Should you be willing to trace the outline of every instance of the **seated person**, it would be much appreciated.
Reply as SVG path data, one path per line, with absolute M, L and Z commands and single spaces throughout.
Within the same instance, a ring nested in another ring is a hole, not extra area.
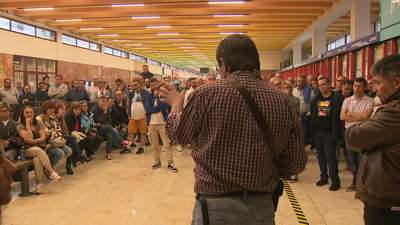
M 107 97 L 101 95 L 100 100 L 97 104 L 93 106 L 92 113 L 95 115 L 93 116 L 95 123 L 95 127 L 97 128 L 98 134 L 99 135 L 103 137 L 103 139 L 105 139 L 107 143 L 106 150 L 106 157 L 108 160 L 112 160 L 111 152 L 112 148 L 112 138 L 114 137 L 123 147 L 128 148 L 131 146 L 132 142 L 125 141 L 119 136 L 117 131 L 110 125 L 111 123 L 110 111 L 107 106 Z
M 5 153 L 5 157 L 8 159 L 12 162 L 16 159 L 18 155 L 17 148 L 16 144 L 12 141 L 17 137 L 18 134 L 16 129 L 18 124 L 19 123 L 10 118 L 10 114 L 11 110 L 9 103 L 5 102 L 0 102 L 0 138 L 2 141 Z
M 121 138 L 126 136 L 128 130 L 121 126 L 121 124 L 118 119 L 117 114 L 114 108 L 113 109 L 114 103 L 114 99 L 112 98 L 108 98 L 107 101 L 107 106 L 110 112 L 111 122 L 111 124 L 107 124 L 107 125 L 111 125 L 114 129 L 118 131 L 118 133 Z M 113 148 L 116 149 L 117 147 L 115 138 L 113 138 Z
M 39 87 L 36 94 L 36 100 L 38 101 L 42 101 L 51 100 L 51 99 L 48 95 L 46 83 L 42 81 L 42 82 L 39 83 Z
M 99 81 L 98 84 L 99 91 L 95 92 L 93 96 L 94 100 L 94 102 L 98 102 L 100 99 L 100 97 L 107 97 L 105 98 L 111 97 L 111 93 L 107 90 L 104 87 L 104 83 L 103 81 Z
M 76 122 L 76 117 L 78 117 L 78 122 L 80 125 L 82 132 L 86 135 L 87 141 L 87 145 L 85 149 L 86 154 L 87 158 L 94 154 L 98 149 L 103 141 L 102 137 L 98 135 L 97 130 L 94 126 L 95 126 L 95 123 L 93 118 L 93 114 L 90 110 L 89 112 L 88 102 L 86 101 L 81 101 L 80 104 L 81 108 L 77 105 L 73 104 L 71 104 L 70 108 L 68 111 L 68 116 L 66 116 L 67 124 L 71 123 L 73 122 L 68 122 L 72 119 L 71 118 L 67 118 L 72 114 L 73 114 L 75 118 L 71 120 L 75 122 L 75 124 L 71 124 L 75 126 L 76 129 Z M 80 122 L 78 116 L 79 116 L 78 112 L 80 112 L 80 108 L 81 109 L 80 118 Z
M 31 93 L 31 87 L 29 85 L 25 85 L 23 91 L 24 92 L 20 95 L 19 102 L 23 107 L 25 103 L 27 101 L 36 101 L 36 95 L 33 93 Z
M 114 102 L 114 106 L 113 107 L 116 114 L 117 119 L 123 128 L 125 128 L 128 132 L 128 128 L 129 120 L 128 115 L 126 109 L 126 100 L 123 99 L 123 94 L 121 91 L 117 91 L 116 93 L 116 97 Z M 123 138 L 123 139 L 127 139 L 127 133 Z

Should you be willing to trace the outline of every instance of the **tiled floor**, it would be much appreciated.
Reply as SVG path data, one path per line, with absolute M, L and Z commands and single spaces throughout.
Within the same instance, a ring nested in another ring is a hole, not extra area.
M 162 168 L 155 170 L 150 169 L 153 163 L 151 146 L 147 147 L 143 155 L 136 155 L 132 152 L 121 156 L 117 151 L 113 151 L 113 160 L 109 161 L 105 159 L 104 144 L 94 157 L 92 162 L 78 165 L 74 170 L 75 174 L 71 176 L 67 175 L 63 163 L 56 167 L 63 179 L 59 182 L 50 181 L 44 178 L 44 191 L 43 195 L 19 198 L 20 183 L 13 183 L 13 200 L 3 211 L 3 224 L 39 224 L 43 225 L 52 224 L 108 224 L 169 225 L 190 224 L 194 199 L 193 187 L 194 179 L 193 172 L 194 164 L 188 149 L 181 152 L 174 151 L 175 166 L 179 169 L 179 173 L 173 173 L 167 170 L 165 158 L 163 155 Z M 321 187 L 315 186 L 315 182 L 319 180 L 319 170 L 317 160 L 314 154 L 310 154 L 307 168 L 299 177 L 299 182 L 290 185 L 304 213 L 310 224 L 340 224 L 353 225 L 362 224 L 363 204 L 358 200 L 354 200 L 354 193 L 345 193 L 344 188 L 350 185 L 352 177 L 351 172 L 345 171 L 344 157 L 340 158 L 340 175 L 342 187 L 339 191 L 333 192 L 328 191 L 329 185 Z M 276 224 L 289 225 L 299 224 L 285 192 L 280 200 L 278 210 L 276 214 Z M 34 189 L 35 182 L 33 172 L 30 173 L 31 190 Z

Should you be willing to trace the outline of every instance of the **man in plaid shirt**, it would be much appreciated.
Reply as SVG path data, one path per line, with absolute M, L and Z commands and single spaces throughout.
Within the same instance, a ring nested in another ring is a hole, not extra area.
M 202 206 L 208 213 L 210 222 L 230 221 L 234 224 L 259 224 L 261 220 L 266 224 L 274 224 L 274 207 L 270 195 L 277 185 L 280 177 L 286 179 L 293 175 L 298 174 L 305 169 L 307 157 L 304 147 L 301 125 L 301 115 L 297 103 L 288 95 L 261 80 L 259 55 L 254 42 L 246 35 L 233 34 L 221 41 L 217 49 L 217 60 L 221 73 L 221 80 L 205 84 L 198 88 L 191 94 L 183 112 L 184 92 L 178 93 L 171 85 L 167 88 L 162 88 L 162 101 L 166 102 L 172 106 L 172 111 L 167 121 L 166 131 L 173 144 L 193 144 L 192 156 L 196 164 L 194 172 L 195 176 L 194 190 L 197 194 L 192 224 L 208 219 L 202 213 Z M 269 149 L 256 121 L 252 115 L 244 99 L 239 92 L 226 78 L 230 76 L 234 77 L 248 89 L 270 127 L 273 135 L 276 147 L 275 159 L 271 159 Z

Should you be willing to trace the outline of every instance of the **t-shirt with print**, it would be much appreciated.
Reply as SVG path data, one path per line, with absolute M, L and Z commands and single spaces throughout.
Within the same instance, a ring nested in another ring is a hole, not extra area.
M 315 123 L 315 131 L 323 132 L 328 133 L 332 133 L 333 127 L 332 106 L 332 94 L 327 98 L 326 98 L 321 94 L 320 94 L 317 99 L 317 109 Z
M 131 108 L 130 113 L 131 111 L 131 118 L 134 120 L 138 120 L 143 119 L 146 115 L 145 107 L 144 107 L 140 93 L 136 93 L 135 91 L 135 95 L 132 100 Z

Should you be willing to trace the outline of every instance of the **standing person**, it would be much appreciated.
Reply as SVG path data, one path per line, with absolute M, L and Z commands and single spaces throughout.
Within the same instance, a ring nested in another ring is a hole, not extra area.
M 192 86 L 191 83 L 191 79 L 193 78 L 189 78 L 186 82 L 186 87 L 182 89 L 188 91 L 191 87 Z
M 144 65 L 142 66 L 143 72 L 138 75 L 141 75 L 143 79 L 143 81 L 146 79 L 151 79 L 154 75 L 153 73 L 149 72 L 149 68 L 148 65 Z
M 282 79 L 278 78 L 275 78 L 274 81 L 273 86 L 278 89 L 281 90 L 282 90 L 282 86 L 283 82 Z
M 25 85 L 24 88 L 24 92 L 20 95 L 19 102 L 21 105 L 22 106 L 24 105 L 26 101 L 36 101 L 36 95 L 33 93 L 31 93 L 31 87 L 29 85 Z
M 86 156 L 90 158 L 90 156 L 94 154 L 98 149 L 103 141 L 103 138 L 99 135 L 97 129 L 93 126 L 95 126 L 95 122 L 93 118 L 93 114 L 89 109 L 87 101 L 81 101 L 80 103 L 82 108 L 81 117 L 81 127 L 83 131 L 83 132 L 87 137 L 87 145 L 85 149 Z M 73 109 L 73 113 L 77 118 L 76 112 L 78 111 L 74 110 Z M 71 108 L 70 109 L 72 108 L 73 104 L 71 104 Z M 75 109 L 78 107 L 74 107 Z
M 17 126 L 17 130 L 20 137 L 23 138 L 26 143 L 25 147 L 26 153 L 26 158 L 33 158 L 33 163 L 35 170 L 36 184 L 36 188 L 33 193 L 37 195 L 42 194 L 43 190 L 43 186 L 42 181 L 43 174 L 47 173 L 51 175 L 46 175 L 52 180 L 59 181 L 63 179 L 54 169 L 51 165 L 49 158 L 44 150 L 46 144 L 45 137 L 46 139 L 44 124 L 36 119 L 34 115 L 34 109 L 30 106 L 26 106 L 21 110 L 20 117 L 20 124 Z
M 345 77 L 342 75 L 341 75 L 337 77 L 336 82 L 336 87 L 335 91 L 339 94 L 341 94 L 344 81 L 348 80 L 345 78 L 347 77 Z
M 67 95 L 68 91 L 68 87 L 67 85 L 62 83 L 62 76 L 60 75 L 56 75 L 55 78 L 56 81 L 54 86 L 53 84 L 48 91 L 48 96 L 52 98 L 50 99 L 54 102 L 60 102 L 65 100 L 65 96 Z
M 311 87 L 313 87 L 312 84 L 312 80 L 313 82 L 314 76 L 313 75 L 309 75 L 307 78 L 307 85 Z
M 171 83 L 171 80 L 169 76 L 168 76 L 164 78 L 164 83 Z
M 147 135 L 147 117 L 145 107 L 146 98 L 149 93 L 146 89 L 142 89 L 140 83 L 139 79 L 134 79 L 132 83 L 133 91 L 131 92 L 126 105 L 126 111 L 129 117 L 128 134 L 128 140 L 133 141 L 138 130 L 140 131 L 140 145 L 136 153 L 137 154 L 144 153 L 144 148 L 146 143 Z M 123 154 L 131 151 L 122 151 L 119 153 Z
M 37 101 L 42 101 L 51 100 L 51 99 L 48 95 L 46 86 L 45 81 L 44 83 L 43 81 L 39 83 L 39 89 L 37 91 L 36 97 Z
M 353 89 L 354 81 L 348 80 L 347 80 L 343 82 L 342 87 L 342 92 L 341 92 L 344 99 L 346 99 L 354 95 Z M 343 150 L 346 161 L 346 170 L 351 171 L 351 168 L 350 163 L 347 157 L 347 151 L 346 146 L 345 135 L 346 131 L 345 122 L 342 122 L 342 138 Z M 339 144 L 338 143 L 336 150 L 337 157 L 339 157 L 340 153 L 340 149 L 341 145 Z
M 317 89 L 319 85 L 318 84 L 318 78 L 313 78 L 312 82 L 312 86 L 313 90 L 316 90 Z
M 188 99 L 191 93 L 195 92 L 194 91 L 197 87 L 197 85 L 196 78 L 188 78 L 191 79 L 191 85 L 190 89 L 185 92 L 184 104 L 184 108 L 186 106 Z
M 18 91 L 15 87 L 11 87 L 11 79 L 7 78 L 5 79 L 4 80 L 4 86 L 0 88 L 0 101 L 4 102 L 8 102 L 10 104 L 18 104 L 19 102 L 19 98 L 20 96 Z
M 76 78 L 73 82 L 73 89 L 69 90 L 66 96 L 66 101 L 77 101 L 79 102 L 85 100 L 85 101 L 89 101 L 89 97 L 88 94 L 85 89 L 81 88 L 80 81 L 77 79 Z
M 126 100 L 123 99 L 123 94 L 121 91 L 117 91 L 116 94 L 116 96 L 113 108 L 114 108 L 116 115 L 117 119 L 123 128 L 127 131 L 128 131 L 129 118 L 128 117 L 126 105 Z M 126 135 L 122 138 L 126 140 L 127 140 L 127 137 L 128 133 L 126 133 Z
M 174 166 L 173 162 L 172 151 L 170 145 L 170 141 L 166 134 L 166 124 L 165 122 L 168 117 L 167 108 L 168 104 L 161 101 L 159 94 L 159 84 L 157 78 L 150 78 L 150 86 L 152 90 L 152 93 L 149 93 L 146 98 L 145 107 L 147 114 L 147 124 L 149 127 L 149 132 L 150 140 L 153 150 L 154 158 L 156 162 L 155 163 L 152 168 L 157 169 L 161 167 L 161 161 L 160 150 L 158 140 L 159 134 L 161 137 L 166 154 L 168 165 L 168 169 L 172 172 L 178 172 L 178 169 Z
M 373 79 L 369 79 L 367 83 L 368 83 L 367 90 L 366 89 L 365 94 L 369 97 L 374 99 L 376 96 L 376 91 L 374 91 L 373 86 L 374 88 L 374 83 Z
M 130 93 L 130 88 L 129 90 L 126 86 L 126 82 L 123 79 L 119 78 L 118 77 L 115 81 L 116 86 L 117 88 L 113 91 L 112 98 L 114 98 L 116 97 L 116 93 L 117 91 L 121 91 L 123 94 L 123 98 L 125 101 L 128 97 Z
M 330 191 L 337 191 L 340 187 L 340 179 L 338 175 L 338 159 L 336 156 L 336 147 L 338 142 L 341 141 L 342 135 L 342 125 L 340 118 L 341 107 L 344 100 L 343 96 L 331 91 L 330 87 L 331 83 L 326 77 L 321 77 L 318 82 L 320 92 L 312 99 L 310 108 L 311 118 L 309 138 L 313 138 L 318 154 L 318 160 L 320 171 L 320 180 L 315 184 L 318 186 L 322 186 L 328 183 L 329 178 L 332 180 L 332 184 L 329 188 Z M 328 167 L 329 169 L 329 177 L 328 175 Z
M 139 81 L 142 89 L 147 89 L 145 83 L 144 79 L 142 75 L 138 75 L 137 78 Z
M 150 80 L 151 79 L 147 78 L 146 77 L 145 82 L 146 89 L 149 89 L 150 87 Z
M 353 89 L 355 94 L 352 97 L 346 98 L 343 104 L 341 114 L 341 120 L 345 121 L 345 125 L 346 129 L 356 124 L 362 123 L 366 121 L 371 117 L 374 107 L 374 100 L 364 94 L 367 84 L 364 78 L 357 78 L 354 83 Z M 356 186 L 357 174 L 358 170 L 363 154 L 360 152 L 353 151 L 347 144 L 346 149 L 346 155 L 349 161 L 353 175 L 353 183 L 344 191 L 350 192 L 356 190 Z
M 180 93 L 182 90 L 180 88 L 180 82 L 177 80 L 176 80 L 172 83 L 174 84 L 174 88 Z
M 108 91 L 104 89 L 104 83 L 103 81 L 99 81 L 98 84 L 98 89 L 99 89 L 93 96 L 93 100 L 94 102 L 98 102 L 99 101 L 101 97 L 105 97 L 107 98 L 111 97 L 111 93 Z
M 13 120 L 10 116 L 11 109 L 10 105 L 6 102 L 0 102 L 0 140 L 2 140 L 3 147 L 5 152 L 5 157 L 11 161 L 12 162 L 16 159 L 17 159 L 18 154 L 17 149 L 17 145 L 13 141 L 18 135 L 17 129 L 18 123 L 18 122 Z
M 50 83 L 50 77 L 48 76 L 44 76 L 42 79 L 42 80 L 45 84 L 46 90 L 48 92 L 51 86 Z
M 112 89 L 109 85 L 107 81 L 104 81 L 104 89 L 110 91 L 108 92 L 112 93 Z
M 79 83 L 79 88 L 84 89 L 87 93 L 87 88 L 85 86 L 85 80 L 80 80 Z M 75 88 L 75 85 L 74 86 Z
M 374 89 L 382 103 L 373 117 L 365 122 L 348 127 L 346 134 L 347 145 L 353 150 L 359 152 L 366 151 L 360 165 L 356 187 L 357 191 L 356 198 L 359 198 L 364 204 L 364 221 L 366 225 L 395 225 L 399 224 L 400 218 L 400 212 L 398 206 L 400 206 L 400 166 L 400 141 L 399 137 L 400 129 L 399 123 L 400 119 L 400 56 L 394 54 L 385 57 L 375 63 L 371 68 L 371 72 L 374 82 Z
M 96 129 L 97 129 L 98 135 L 102 136 L 102 138 L 106 140 L 107 144 L 106 149 L 106 156 L 107 160 L 112 160 L 111 152 L 112 148 L 112 138 L 115 138 L 119 144 L 121 144 L 124 148 L 128 148 L 131 146 L 132 142 L 125 141 L 121 138 L 116 130 L 110 125 L 111 123 L 110 111 L 107 106 L 107 97 L 103 96 L 102 96 L 97 104 L 94 105 L 92 111 Z
M 294 82 L 295 82 L 293 77 L 290 77 L 286 80 L 289 81 L 292 85 L 293 87 Z
M 15 87 L 21 96 L 24 92 L 23 81 L 20 79 L 18 79 L 15 84 L 16 84 Z
M 200 77 L 199 76 L 196 80 L 196 87 L 199 87 L 204 84 L 204 80 Z
M 297 104 L 286 94 L 262 81 L 260 73 L 260 63 L 257 49 L 253 41 L 246 35 L 233 34 L 226 37 L 221 41 L 216 51 L 216 58 L 220 68 L 222 79 L 211 84 L 204 85 L 190 95 L 188 103 L 182 113 L 184 95 L 171 88 L 162 90 L 162 99 L 172 106 L 172 112 L 167 121 L 166 131 L 173 144 L 186 144 L 193 143 L 193 150 L 191 154 L 196 164 L 194 190 L 197 194 L 192 223 L 209 218 L 209 222 L 228 220 L 233 220 L 237 224 L 260 224 L 260 218 L 265 218 L 266 224 L 274 224 L 274 208 L 270 193 L 275 189 L 279 182 L 280 177 L 286 179 L 292 175 L 300 173 L 305 169 L 307 157 L 302 140 L 300 114 Z M 265 139 L 244 98 L 236 88 L 227 79 L 233 77 L 248 89 L 270 127 L 276 149 L 275 157 L 271 158 L 271 146 L 267 146 Z M 204 207 L 208 205 L 212 210 L 207 211 Z M 272 115 L 280 114 L 279 119 Z
M 92 81 L 92 85 L 88 87 L 87 91 L 89 96 L 90 101 L 93 102 L 94 102 L 95 98 L 94 99 L 95 92 L 96 94 L 99 90 L 98 85 L 99 80 L 98 76 L 93 76 Z
M 294 89 L 293 94 L 296 97 L 300 99 L 300 110 L 302 115 L 301 119 L 302 123 L 303 136 L 304 142 L 304 146 L 307 146 L 310 122 L 310 117 L 306 115 L 308 113 L 310 109 L 310 105 L 311 101 L 314 97 L 314 92 L 312 91 L 312 87 L 308 86 L 306 83 L 306 79 L 304 75 L 300 75 L 297 80 L 298 87 Z

